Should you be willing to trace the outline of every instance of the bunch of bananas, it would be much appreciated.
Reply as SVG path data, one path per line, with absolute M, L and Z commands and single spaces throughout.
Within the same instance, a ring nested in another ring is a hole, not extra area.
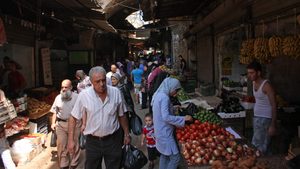
M 240 59 L 239 59 L 241 64 L 248 64 L 253 60 L 254 52 L 253 54 L 254 48 L 254 39 L 249 39 L 247 40 L 242 42 L 242 46 L 240 52 Z
M 271 36 L 273 37 L 269 38 L 268 45 L 269 45 L 269 49 L 271 56 L 275 58 L 276 57 L 282 56 L 282 38 L 277 36 Z
M 300 57 L 300 37 L 298 36 L 288 36 L 284 38 L 283 43 L 283 54 L 292 58 L 296 59 Z
M 257 38 L 256 40 L 255 38 L 254 47 L 254 56 L 260 63 L 265 64 L 270 62 L 271 61 L 270 58 L 269 48 L 268 43 L 268 39 L 262 38 Z

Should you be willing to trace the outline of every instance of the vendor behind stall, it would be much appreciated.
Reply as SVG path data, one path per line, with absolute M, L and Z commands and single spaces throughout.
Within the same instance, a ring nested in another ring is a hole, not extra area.
M 7 89 L 7 93 L 10 98 L 15 98 L 20 96 L 23 94 L 23 90 L 24 90 L 27 84 L 25 79 L 23 75 L 17 70 L 17 65 L 18 65 L 15 61 L 11 60 L 8 63 L 8 68 L 10 72 L 8 74 L 7 78 L 8 84 Z
M 5 130 L 4 125 L 6 124 L 2 123 L 4 124 L 0 124 L 0 150 L 1 158 L 3 162 L 5 169 L 15 169 L 16 167 L 12 159 L 9 148 L 9 145 L 5 135 Z M 6 100 L 6 98 L 3 91 L 0 88 L 0 102 L 2 102 Z
M 269 81 L 262 77 L 262 67 L 260 63 L 254 61 L 247 66 L 247 71 L 249 79 L 253 82 L 253 94 L 255 98 L 256 102 L 254 107 L 253 128 L 253 132 L 252 144 L 260 151 L 264 154 L 268 154 L 268 149 L 271 137 L 275 135 L 276 129 L 275 127 L 276 125 L 277 114 L 276 109 L 275 96 L 274 91 Z

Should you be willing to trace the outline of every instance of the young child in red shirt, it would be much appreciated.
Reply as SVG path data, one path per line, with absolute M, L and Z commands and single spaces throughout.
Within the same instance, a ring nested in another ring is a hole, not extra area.
M 141 145 L 143 146 L 146 139 L 146 143 L 148 154 L 148 158 L 150 163 L 149 164 L 149 169 L 153 169 L 154 167 L 154 161 L 159 155 L 159 153 L 156 148 L 156 144 L 155 140 L 154 131 L 153 118 L 151 113 L 147 113 L 145 116 L 144 120 L 146 125 L 143 127 L 143 131 L 141 141 Z

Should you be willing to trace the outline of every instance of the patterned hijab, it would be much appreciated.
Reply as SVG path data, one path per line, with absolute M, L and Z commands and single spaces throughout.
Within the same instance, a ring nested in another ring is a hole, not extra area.
M 154 99 L 156 99 L 157 94 L 160 93 L 164 93 L 169 96 L 170 93 L 176 90 L 181 88 L 181 86 L 179 80 L 174 78 L 169 77 L 163 80 L 163 81 L 157 90 L 153 95 L 152 102 L 151 100 L 151 105 L 153 105 Z

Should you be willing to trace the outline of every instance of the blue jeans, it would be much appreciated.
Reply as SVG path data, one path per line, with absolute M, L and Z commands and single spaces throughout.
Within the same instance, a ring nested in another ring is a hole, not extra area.
M 253 133 L 252 144 L 259 150 L 264 154 L 266 154 L 268 149 L 268 146 L 270 142 L 270 137 L 268 134 L 268 130 L 271 124 L 271 120 L 270 118 L 258 117 L 253 117 Z
M 177 169 L 178 166 L 181 160 L 181 156 L 179 152 L 178 154 L 173 155 L 169 155 L 169 156 L 161 154 L 160 156 L 159 169 Z

